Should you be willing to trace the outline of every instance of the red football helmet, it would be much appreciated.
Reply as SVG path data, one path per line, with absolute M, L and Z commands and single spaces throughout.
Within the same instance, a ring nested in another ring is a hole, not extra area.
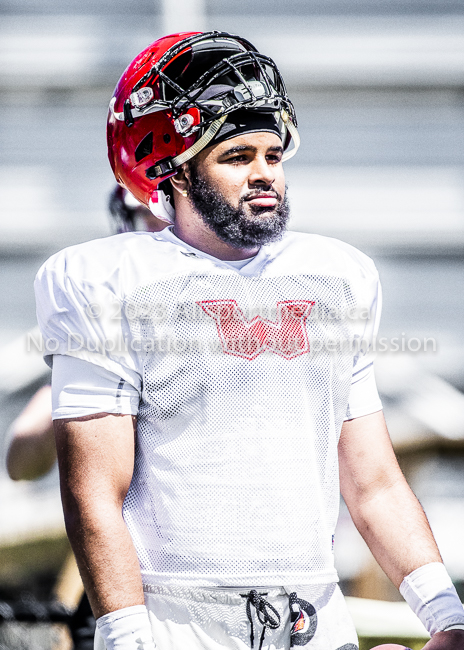
M 274 62 L 269 58 L 260 54 L 253 45 L 243 38 L 224 32 L 213 31 L 204 33 L 193 32 L 170 35 L 155 41 L 136 57 L 123 74 L 116 87 L 109 108 L 107 131 L 109 160 L 118 183 L 127 189 L 156 215 L 168 221 L 173 221 L 174 211 L 169 198 L 159 187 L 160 183 L 176 173 L 177 169 L 207 146 L 233 111 L 240 109 L 274 113 L 280 128 L 285 149 L 284 160 L 293 156 L 299 145 L 294 108 L 287 94 L 283 80 Z M 293 148 L 287 151 L 292 140 Z

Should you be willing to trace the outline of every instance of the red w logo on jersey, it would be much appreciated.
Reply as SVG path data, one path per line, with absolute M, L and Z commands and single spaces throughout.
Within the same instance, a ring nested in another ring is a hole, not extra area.
M 277 318 L 276 322 L 257 316 L 248 321 L 235 300 L 207 300 L 196 302 L 205 312 L 215 320 L 217 329 L 222 346 L 225 353 L 253 360 L 265 350 L 269 350 L 287 359 L 291 359 L 295 357 L 309 352 L 309 343 L 306 328 L 306 321 L 314 305 L 314 301 L 299 300 L 277 302 Z

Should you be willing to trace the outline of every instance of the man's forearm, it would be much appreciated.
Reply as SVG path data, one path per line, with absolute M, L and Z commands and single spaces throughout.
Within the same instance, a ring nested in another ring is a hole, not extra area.
M 398 465 L 382 413 L 378 412 L 370 415 L 345 422 L 342 429 L 339 445 L 340 477 L 342 493 L 354 522 L 379 564 L 395 585 L 399 587 L 404 577 L 423 564 L 442 561 L 425 515 L 417 499 L 408 485 Z
M 420 566 L 433 562 L 441 562 L 441 557 L 423 509 L 403 478 L 399 477 L 393 485 L 378 491 L 370 498 L 364 500 L 360 497 L 347 504 L 354 522 L 380 566 L 398 588 L 404 577 Z
M 144 603 L 140 569 L 133 543 L 120 511 L 113 506 L 99 504 L 97 508 L 65 516 L 67 530 L 87 594 L 96 618 L 120 609 Z
M 83 580 L 97 623 L 98 632 L 108 650 L 155 650 L 149 615 L 145 606 L 139 565 L 132 541 L 119 509 L 110 504 L 102 508 L 100 504 L 98 510 L 85 509 L 85 515 L 67 517 L 67 527 Z

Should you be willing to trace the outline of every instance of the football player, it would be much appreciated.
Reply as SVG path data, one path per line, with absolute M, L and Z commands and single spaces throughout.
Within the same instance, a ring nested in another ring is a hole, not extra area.
M 243 38 L 220 32 L 174 34 L 156 41 L 137 56 L 122 75 L 109 106 L 108 153 L 117 182 L 160 219 L 172 224 L 159 233 L 128 233 L 72 247 L 52 257 L 39 271 L 36 282 L 38 313 L 49 364 L 53 366 L 53 409 L 66 525 L 97 622 L 96 648 L 112 649 L 201 649 L 308 646 L 308 650 L 356 650 L 358 641 L 340 590 L 332 556 L 340 488 L 354 521 L 378 561 L 432 634 L 427 650 L 463 648 L 464 611 L 442 561 L 425 516 L 398 467 L 384 421 L 373 374 L 372 355 L 380 312 L 380 287 L 373 261 L 347 244 L 325 237 L 285 232 L 289 214 L 283 164 L 297 150 L 299 142 L 295 112 L 276 64 Z

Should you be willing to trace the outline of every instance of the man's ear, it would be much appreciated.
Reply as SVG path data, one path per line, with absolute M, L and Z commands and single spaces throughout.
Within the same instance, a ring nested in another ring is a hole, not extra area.
M 173 187 L 177 192 L 183 196 L 187 196 L 187 193 L 190 186 L 190 180 L 189 175 L 188 166 L 185 162 L 174 176 L 170 177 L 170 181 Z

